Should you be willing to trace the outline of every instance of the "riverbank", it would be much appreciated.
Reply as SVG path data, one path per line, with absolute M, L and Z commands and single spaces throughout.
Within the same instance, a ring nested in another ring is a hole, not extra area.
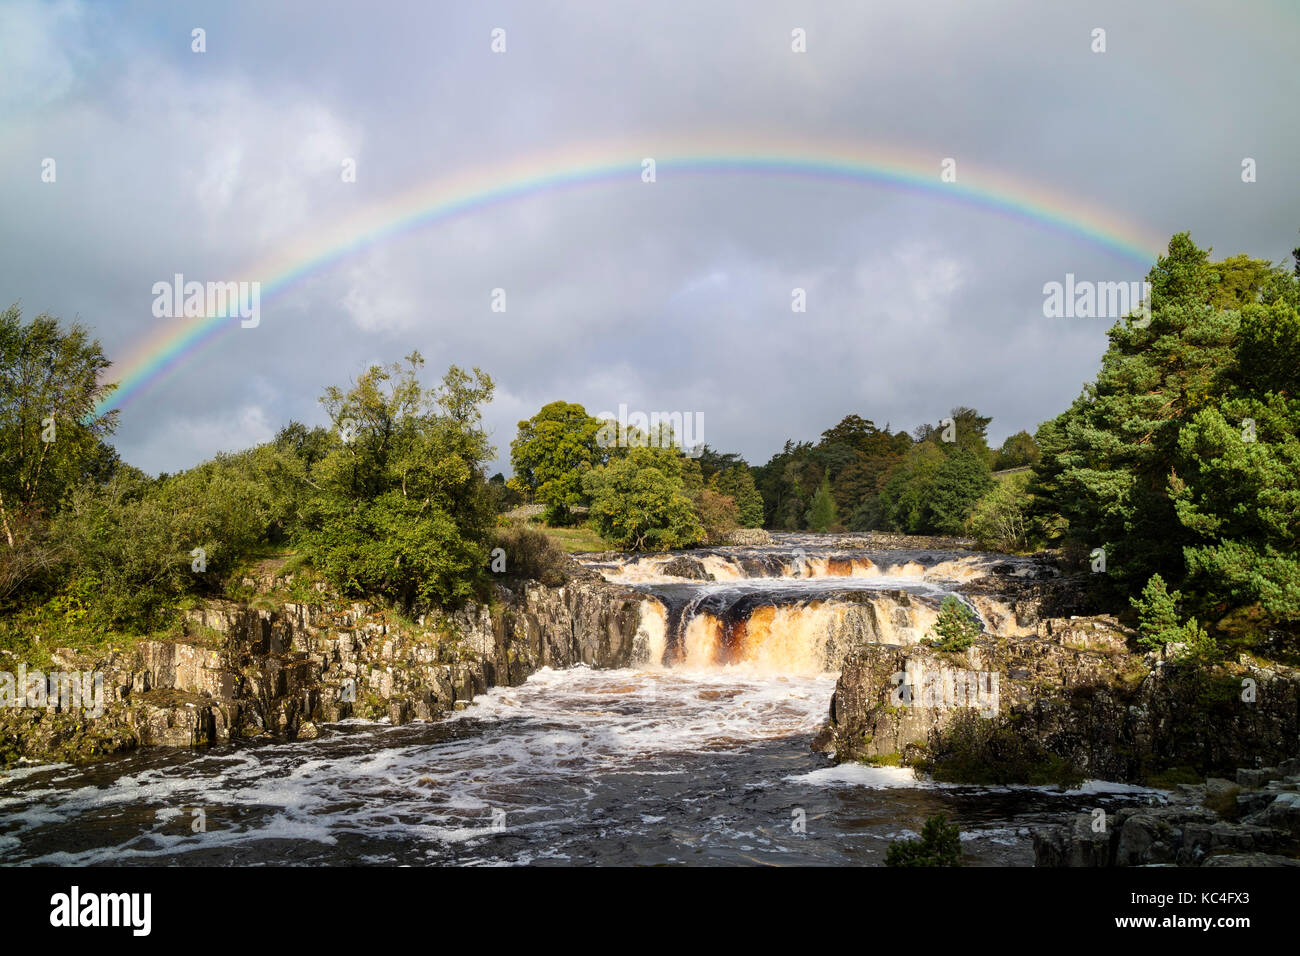
M 306 601 L 292 574 L 278 575 L 272 570 L 242 583 L 251 594 L 245 600 L 213 599 L 185 612 L 180 635 L 91 650 L 54 649 L 51 667 L 102 676 L 101 708 L 33 693 L 30 706 L 0 708 L 0 767 L 22 762 L 84 762 L 138 747 L 201 747 L 233 741 L 309 739 L 319 733 L 319 725 L 356 717 L 393 723 L 439 719 L 497 684 L 518 685 L 541 667 L 617 667 L 630 661 L 639 622 L 639 595 L 604 582 L 573 563 L 569 580 L 557 588 L 520 580 L 497 585 L 493 602 L 411 620 L 375 602 L 344 602 L 317 584 Z M 27 684 L 36 687 L 34 669 Z

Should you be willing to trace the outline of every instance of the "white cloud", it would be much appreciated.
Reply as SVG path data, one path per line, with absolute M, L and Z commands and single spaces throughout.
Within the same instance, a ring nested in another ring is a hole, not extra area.
M 79 72 L 89 66 L 95 58 L 89 46 L 94 36 L 88 32 L 88 11 L 84 5 L 73 2 L 42 3 L 12 0 L 0 5 L 0 111 L 7 115 L 36 113 L 71 93 L 77 85 Z

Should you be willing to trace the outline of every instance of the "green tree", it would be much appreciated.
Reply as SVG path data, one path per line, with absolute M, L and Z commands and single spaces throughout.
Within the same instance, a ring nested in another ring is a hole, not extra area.
M 1239 257 L 1216 264 L 1184 234 L 1178 234 L 1152 271 L 1151 322 L 1123 321 L 1114 325 L 1098 377 L 1066 413 L 1039 429 L 1043 455 L 1031 484 L 1036 514 L 1047 528 L 1063 528 L 1068 536 L 1107 551 L 1107 580 L 1119 593 L 1133 593 L 1153 577 L 1192 587 L 1188 601 L 1220 612 L 1229 605 L 1257 604 L 1275 620 L 1296 620 L 1300 578 L 1295 560 L 1300 502 L 1295 475 L 1298 458 L 1296 392 L 1300 336 L 1295 277 Z
M 1149 649 L 1162 649 L 1172 645 L 1183 645 L 1177 659 L 1204 664 L 1214 663 L 1220 655 L 1216 642 L 1197 622 L 1194 617 L 1180 624 L 1178 607 L 1183 595 L 1178 591 L 1169 592 L 1163 579 L 1156 573 L 1147 583 L 1140 598 L 1132 598 L 1131 602 L 1139 617 L 1139 644 Z
M 322 459 L 337 445 L 338 437 L 319 425 L 309 429 L 304 425 L 296 421 L 292 421 L 277 433 L 273 443 L 275 447 L 291 455 L 300 461 L 305 468 L 309 469 L 318 461 Z
M 56 318 L 44 313 L 24 325 L 16 303 L 0 315 L 0 526 L 7 548 L 14 549 L 23 535 L 23 524 L 53 512 L 69 491 L 85 483 L 101 481 L 111 473 L 117 457 L 103 442 L 116 426 L 117 411 L 96 414 L 96 407 L 114 388 L 99 381 L 110 365 L 100 346 L 81 325 L 74 324 L 65 329 Z
M 806 519 L 808 528 L 818 532 L 824 532 L 831 528 L 837 522 L 837 513 L 834 499 L 831 492 L 829 474 L 824 474 L 821 483 L 813 497 Z
M 962 852 L 959 827 L 948 823 L 946 815 L 940 813 L 929 818 L 924 825 L 919 840 L 904 840 L 892 842 L 887 850 L 885 864 L 891 867 L 940 867 L 961 865 Z
M 1182 596 L 1179 591 L 1169 592 L 1163 578 L 1155 573 L 1148 581 L 1139 598 L 1131 598 L 1130 602 L 1138 614 L 1140 635 L 1137 642 L 1146 648 L 1159 648 L 1176 639 L 1182 633 L 1177 607 Z
M 947 460 L 938 443 L 923 439 L 912 446 L 886 482 L 879 496 L 879 506 L 882 522 L 886 530 L 917 534 L 930 531 L 930 514 L 928 506 L 931 487 L 939 469 Z
M 493 380 L 476 367 L 471 374 L 453 365 L 436 388 L 425 388 L 419 377 L 424 359 L 416 352 L 407 357 L 404 365 L 373 366 L 349 389 L 329 387 L 321 400 L 340 435 L 339 445 L 311 469 L 310 482 L 319 492 L 307 517 L 305 537 L 314 563 L 348 596 L 379 595 L 411 607 L 455 606 L 479 591 L 487 561 L 487 539 L 496 518 L 482 465 L 495 454 L 481 424 L 481 407 L 492 398 Z
M 742 463 L 715 472 L 709 480 L 709 487 L 718 494 L 728 496 L 736 503 L 738 525 L 748 528 L 761 528 L 764 520 L 763 499 L 757 489 L 750 468 Z
M 1182 552 L 1190 580 L 1206 603 L 1220 602 L 1235 606 L 1257 605 L 1274 621 L 1300 621 L 1300 312 L 1281 303 L 1244 308 L 1233 363 L 1224 369 L 1216 386 L 1217 403 L 1199 410 L 1179 429 L 1176 464 L 1168 484 L 1179 524 L 1188 537 Z
M 925 511 L 927 529 L 943 534 L 961 534 L 965 531 L 968 517 L 975 504 L 994 484 L 985 456 L 973 448 L 958 448 L 940 464 L 928 489 Z
M 938 651 L 955 652 L 963 651 L 970 647 L 983 631 L 978 616 L 956 596 L 948 595 L 943 600 L 929 641 Z
M 987 429 L 993 418 L 980 415 L 976 409 L 959 405 L 950 410 L 947 422 L 942 422 L 937 425 L 921 425 L 915 432 L 916 441 L 936 443 L 946 454 L 960 450 L 970 451 L 985 459 L 987 464 L 991 464 L 994 454 L 989 448 L 987 442 Z
M 609 456 L 598 444 L 601 423 L 578 404 L 556 401 L 546 405 L 533 417 L 519 423 L 517 435 L 511 445 L 511 460 L 516 480 L 539 502 L 547 506 L 546 519 L 551 524 L 564 524 L 572 521 L 572 508 L 584 502 L 583 478 L 591 469 L 603 463 Z
M 1029 474 L 1024 472 L 1006 475 L 995 481 L 994 486 L 976 502 L 969 519 L 970 531 L 984 547 L 989 547 L 1002 551 L 1018 551 L 1026 547 L 1029 541 L 1030 525 L 1027 515 L 1030 504 L 1027 488 L 1030 478 Z
M 1155 572 L 1175 581 L 1183 575 L 1182 551 L 1192 537 L 1178 521 L 1168 483 L 1178 464 L 1179 426 L 1213 400 L 1215 375 L 1231 363 L 1238 322 L 1237 313 L 1217 311 L 1209 306 L 1211 283 L 1205 254 L 1184 233 L 1172 238 L 1167 255 L 1160 258 L 1149 276 L 1152 286 L 1150 323 L 1131 318 L 1117 322 L 1108 332 L 1110 344 L 1097 377 L 1066 412 L 1038 433 L 1043 454 L 1030 487 L 1038 514 L 1049 523 L 1058 514 L 1074 539 L 1107 552 L 1107 582 L 1121 593 L 1132 593 Z
M 738 509 L 732 498 L 705 487 L 693 500 L 694 511 L 704 531 L 705 541 L 711 544 L 722 543 L 728 534 L 740 526 Z
M 1008 437 L 999 449 L 996 455 L 993 466 L 994 470 L 1000 470 L 1030 465 L 1039 460 L 1040 451 L 1033 437 L 1026 431 L 1022 430 Z
M 1216 309 L 1239 309 L 1249 304 L 1257 303 L 1269 285 L 1275 268 L 1268 260 L 1254 259 L 1242 254 L 1206 265 L 1210 284 L 1210 304 Z
M 739 467 L 748 467 L 743 458 L 737 453 L 723 453 L 705 444 L 699 448 L 697 460 L 701 468 L 701 473 L 705 482 L 710 482 L 716 474 Z
M 702 540 L 704 532 L 685 490 L 679 453 L 672 449 L 633 447 L 607 464 L 593 469 L 583 477 L 583 491 L 591 500 L 590 519 L 600 533 L 618 547 L 640 550 L 664 550 L 689 546 Z

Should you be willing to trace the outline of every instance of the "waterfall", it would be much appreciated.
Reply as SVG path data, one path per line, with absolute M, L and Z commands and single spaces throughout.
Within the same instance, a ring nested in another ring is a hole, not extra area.
M 929 637 L 944 596 L 955 593 L 989 627 L 1011 634 L 1010 610 L 987 599 L 975 600 L 958 591 L 964 582 L 992 573 L 1015 575 L 1036 573 L 1029 559 L 964 552 L 902 550 L 863 552 L 815 546 L 802 536 L 797 547 L 726 547 L 660 554 L 593 559 L 587 564 L 610 581 L 623 584 L 644 594 L 635 652 L 639 667 L 699 670 L 735 667 L 775 675 L 813 675 L 836 671 L 847 653 L 866 643 L 912 645 Z

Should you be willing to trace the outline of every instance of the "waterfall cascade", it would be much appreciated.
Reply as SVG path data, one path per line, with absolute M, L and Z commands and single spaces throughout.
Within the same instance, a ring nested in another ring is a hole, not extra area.
M 645 666 L 702 669 L 742 665 L 762 672 L 809 675 L 836 670 L 845 653 L 862 643 L 914 644 L 929 635 L 944 597 L 955 593 L 987 623 L 991 617 L 1002 627 L 1011 614 L 985 599 L 970 599 L 957 592 L 961 584 L 991 573 L 1033 576 L 1041 569 L 1029 560 L 962 552 L 877 551 L 868 553 L 786 546 L 771 548 L 723 548 L 645 556 L 594 557 L 585 562 L 611 582 L 624 584 L 644 593 L 637 659 Z

